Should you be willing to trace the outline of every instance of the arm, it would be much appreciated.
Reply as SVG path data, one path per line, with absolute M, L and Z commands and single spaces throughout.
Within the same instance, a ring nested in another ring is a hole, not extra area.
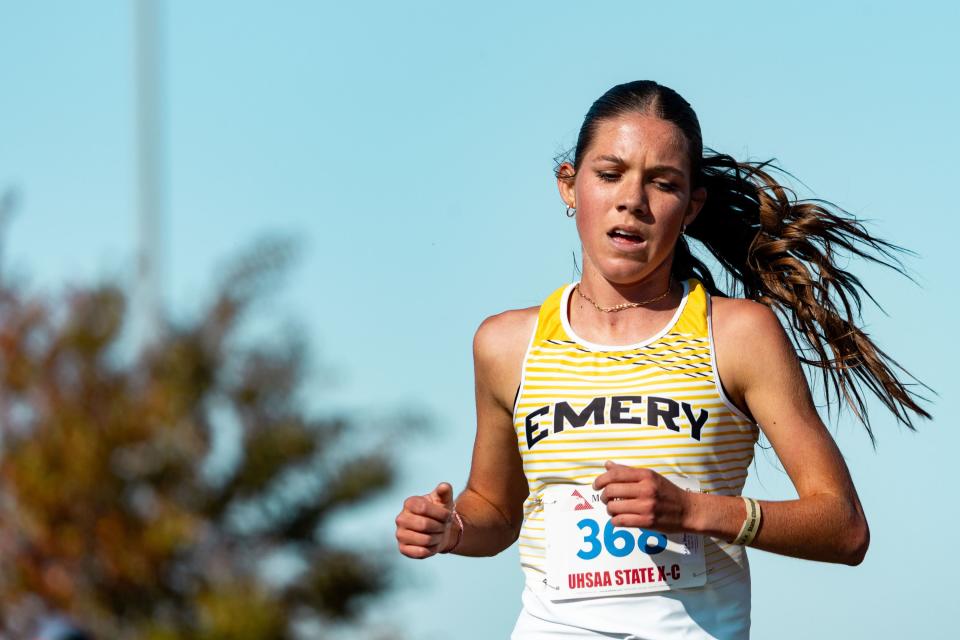
M 751 301 L 714 298 L 714 335 L 719 374 L 732 401 L 756 420 L 772 445 L 796 489 L 799 499 L 783 501 L 760 501 L 763 516 L 761 526 L 750 546 L 789 556 L 854 565 L 861 563 L 869 543 L 869 532 L 863 511 L 843 458 L 816 411 L 796 353 L 774 313 L 763 305 Z M 647 526 L 665 531 L 692 531 L 731 541 L 737 536 L 746 514 L 745 502 L 739 497 L 683 492 L 651 470 L 612 465 L 597 480 L 595 487 L 606 486 L 604 498 L 617 526 Z M 622 500 L 607 502 L 616 496 Z
M 431 494 L 408 498 L 397 520 L 397 537 L 401 552 L 410 557 L 424 558 L 456 546 L 453 553 L 470 556 L 491 556 L 507 548 L 517 539 L 522 521 L 522 504 L 529 493 L 517 444 L 512 417 L 514 396 L 520 381 L 522 361 L 536 318 L 537 308 L 502 313 L 487 319 L 479 328 L 473 341 L 477 416 L 477 428 L 470 474 L 466 488 L 456 499 L 456 508 L 465 528 L 460 533 L 458 522 L 451 517 L 453 504 L 450 486 L 443 482 Z
M 796 489 L 799 499 L 783 501 L 760 501 L 763 517 L 760 530 L 752 543 L 754 547 L 789 556 L 855 565 L 862 561 L 869 544 L 869 531 L 861 505 L 843 457 L 815 409 L 808 385 L 791 342 L 773 312 L 762 304 L 741 300 L 715 299 L 714 320 L 716 350 L 721 379 L 728 382 L 732 401 L 747 409 L 757 422 L 772 445 Z M 745 516 L 745 507 L 741 498 L 701 494 L 696 495 L 689 522 L 696 530 L 731 541 L 737 534 Z

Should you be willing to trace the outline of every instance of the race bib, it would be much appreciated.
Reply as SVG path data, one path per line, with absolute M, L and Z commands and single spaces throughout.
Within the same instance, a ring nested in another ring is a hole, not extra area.
M 600 496 L 602 491 L 595 491 L 588 485 L 551 485 L 542 493 L 546 535 L 546 582 L 550 598 L 556 600 L 602 595 L 616 595 L 702 586 L 706 581 L 706 574 L 702 535 L 683 532 L 670 534 L 632 527 L 614 527 Z M 699 493 L 699 482 L 688 478 L 670 478 L 678 487 Z

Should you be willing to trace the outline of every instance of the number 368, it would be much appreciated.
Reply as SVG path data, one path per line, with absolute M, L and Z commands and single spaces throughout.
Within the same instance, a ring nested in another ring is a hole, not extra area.
M 602 542 L 599 537 L 600 531 L 600 526 L 598 522 L 590 518 L 585 518 L 576 523 L 581 532 L 585 532 L 583 542 L 590 545 L 588 549 L 582 549 L 577 552 L 577 556 L 585 560 L 590 560 L 597 557 L 603 549 L 615 557 L 624 557 L 630 554 L 636 548 L 648 555 L 653 555 L 665 551 L 667 544 L 666 536 L 658 532 L 639 529 L 636 538 L 630 529 L 616 529 L 613 525 L 612 520 L 607 520 L 603 530 Z

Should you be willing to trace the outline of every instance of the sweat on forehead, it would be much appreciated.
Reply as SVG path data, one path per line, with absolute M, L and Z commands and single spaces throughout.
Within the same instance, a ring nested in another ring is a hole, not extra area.
M 639 150 L 671 155 L 682 155 L 685 160 L 689 152 L 689 142 L 683 132 L 671 122 L 652 116 L 641 114 L 626 114 L 604 119 L 596 122 L 590 145 L 583 158 L 591 162 L 609 156 L 617 156 Z
M 689 103 L 673 90 L 652 81 L 635 81 L 612 87 L 593 103 L 584 118 L 574 152 L 573 165 L 579 167 L 592 143 L 595 135 L 604 122 L 623 117 L 644 116 L 660 122 L 667 122 L 674 126 L 683 142 L 684 148 L 694 167 L 699 167 L 699 157 L 702 152 L 702 140 L 698 119 Z

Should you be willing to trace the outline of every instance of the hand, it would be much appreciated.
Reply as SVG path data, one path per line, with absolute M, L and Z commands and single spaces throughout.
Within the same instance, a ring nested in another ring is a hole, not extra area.
M 607 461 L 605 465 L 607 471 L 596 478 L 593 484 L 595 490 L 603 489 L 601 499 L 606 505 L 614 526 L 650 529 L 665 533 L 685 531 L 684 523 L 691 506 L 690 494 L 654 471 L 644 468 L 635 468 Z
M 400 552 L 409 557 L 419 559 L 427 558 L 443 550 L 448 550 L 454 543 L 457 525 L 453 524 L 452 513 L 454 506 L 452 485 L 444 482 L 439 484 L 431 493 L 421 496 L 411 496 L 404 501 L 403 509 L 396 519 L 397 530 L 396 535 Z

